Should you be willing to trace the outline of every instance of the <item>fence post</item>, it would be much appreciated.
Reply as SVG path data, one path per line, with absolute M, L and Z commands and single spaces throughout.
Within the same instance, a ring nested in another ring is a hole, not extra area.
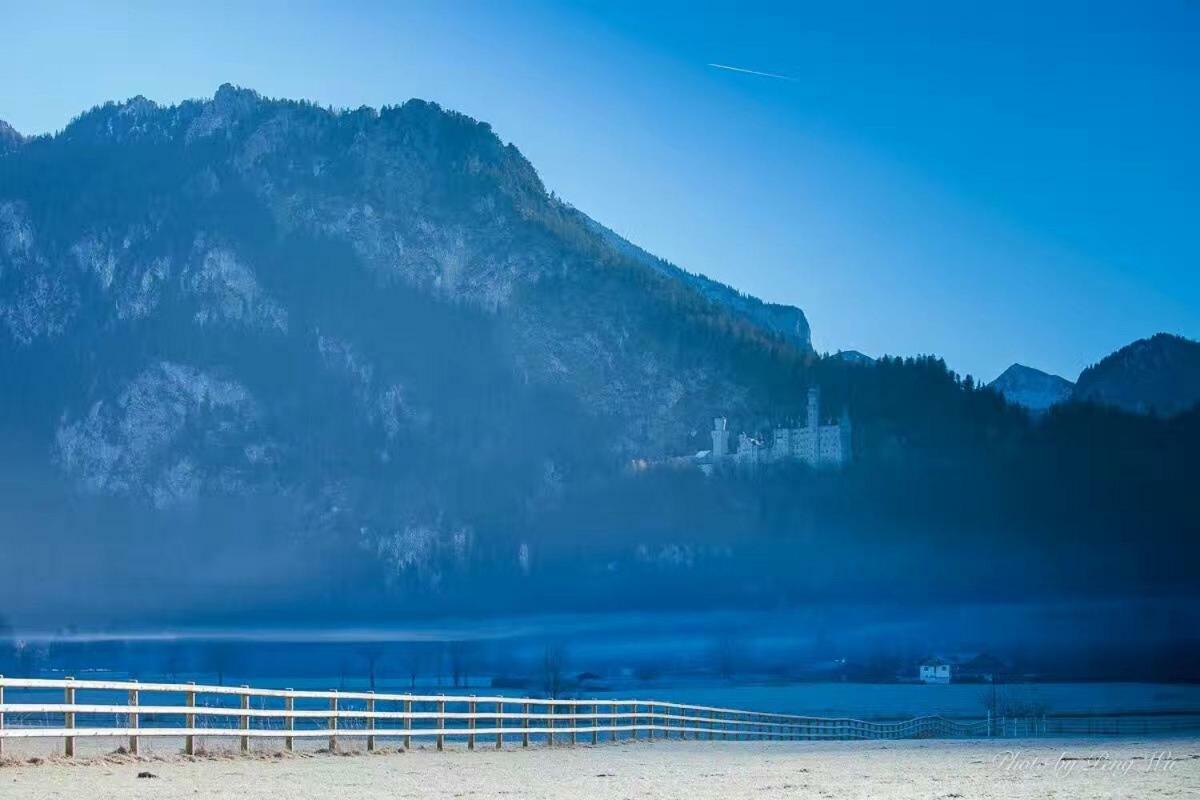
M 523 729 L 522 738 L 522 747 L 529 747 L 530 741 L 530 736 L 529 732 L 530 722 L 529 716 L 530 710 L 530 702 L 522 702 L 522 712 L 523 716 L 522 725 Z
M 436 749 L 441 752 L 444 748 L 445 710 L 445 704 L 444 695 L 439 695 L 439 699 L 437 703 L 437 719 L 438 733 L 436 737 Z
M 610 726 L 614 729 L 610 731 L 610 741 L 619 741 L 619 733 L 616 729 L 617 725 L 617 715 L 618 711 L 617 704 L 614 702 L 610 708 Z
M 338 726 L 338 721 L 337 712 L 339 707 L 337 694 L 336 690 L 331 690 L 332 694 L 329 701 L 329 708 L 331 712 L 328 723 L 330 734 L 328 742 L 328 748 L 331 753 L 337 752 L 338 742 L 337 736 Z
M 599 742 L 599 733 L 598 729 L 599 725 L 598 709 L 598 705 L 595 697 L 591 707 L 592 719 L 592 744 L 596 746 Z
M 630 705 L 631 739 L 635 741 L 638 739 L 639 727 L 638 709 L 640 704 L 637 700 Z M 652 726 L 647 735 L 653 738 L 653 730 Z M 652 704 L 649 708 L 651 714 L 654 712 Z M 651 715 L 650 721 L 651 727 L 653 724 L 653 718 Z
M 580 707 L 578 703 L 573 702 L 567 707 L 569 711 L 571 732 L 570 737 L 570 743 L 573 745 L 577 744 L 577 733 L 579 726 L 578 711 Z
M 196 718 L 194 713 L 189 713 L 185 715 L 185 727 L 190 731 L 185 736 L 185 743 L 184 750 L 186 755 L 191 756 L 195 755 L 194 736 L 191 732 L 195 727 L 195 720 Z M 196 704 L 196 693 L 193 687 L 186 694 L 185 703 L 187 707 L 194 708 Z M 189 686 L 194 687 L 196 682 L 189 680 Z
M 477 705 L 475 695 L 471 695 L 468 704 L 468 712 L 470 716 L 468 719 L 468 727 L 469 731 L 467 739 L 467 746 L 469 750 L 475 750 L 475 736 L 474 731 L 476 727 L 476 721 L 475 716 Z
M 289 694 L 285 696 L 285 712 L 287 712 L 285 719 L 285 729 L 289 735 L 285 735 L 284 742 L 285 750 L 289 752 L 293 750 L 294 746 L 294 738 L 290 734 L 294 728 L 294 718 L 291 713 L 294 711 L 294 696 L 290 693 L 294 691 L 292 688 L 287 688 Z
M 550 703 L 546 703 L 546 708 L 548 735 L 548 747 L 554 747 L 554 735 L 555 721 L 554 716 L 556 712 L 555 706 Z
M 403 707 L 405 715 L 404 726 L 406 732 L 403 741 L 403 746 L 406 751 L 411 750 L 412 708 L 412 701 L 411 696 L 405 699 Z
M 250 696 L 248 692 L 242 692 L 240 695 L 240 706 L 243 711 L 248 711 L 250 707 Z M 242 735 L 240 738 L 240 749 L 244 754 L 249 752 L 249 735 Z M 240 730 L 247 731 L 249 728 L 249 715 L 247 713 L 240 716 L 239 724 Z M 249 689 L 248 685 L 241 685 L 241 689 Z
M 504 701 L 497 701 L 496 706 L 496 711 L 497 715 L 495 719 L 495 725 L 497 729 L 495 745 L 497 749 L 501 749 L 503 745 L 504 711 Z
M 139 704 L 139 690 L 133 687 L 128 694 L 128 702 L 130 707 L 135 710 L 130 712 L 129 726 L 136 731 L 139 727 L 139 715 L 136 710 Z M 140 750 L 140 739 L 136 733 L 130 736 L 129 741 L 129 750 L 132 755 L 138 755 Z M 134 681 L 135 686 L 138 681 Z
M 366 704 L 366 710 L 369 715 L 367 718 L 367 728 L 369 732 L 367 739 L 367 751 L 375 751 L 376 740 L 374 735 L 375 723 L 375 719 L 374 715 L 375 709 L 375 700 L 373 696 L 367 699 Z M 369 694 L 374 695 L 374 690 L 370 690 Z
M 4 754 L 4 739 L 2 735 L 0 735 L 0 758 L 2 758 Z M 4 687 L 2 683 L 0 683 L 0 705 L 3 705 L 4 701 Z M 4 728 L 4 712 L 0 710 L 0 732 L 2 732 Z M 0 673 L 0 682 L 3 681 L 4 676 Z
M 66 757 L 73 757 L 75 754 L 75 740 L 74 736 L 67 735 L 64 740 L 64 753 Z M 67 705 L 74 706 L 76 692 L 74 687 L 68 686 L 64 691 L 64 700 Z M 75 725 L 75 712 L 69 711 L 64 714 L 64 726 L 68 729 L 74 729 Z M 70 681 L 74 680 L 73 676 L 67 676 L 65 680 Z

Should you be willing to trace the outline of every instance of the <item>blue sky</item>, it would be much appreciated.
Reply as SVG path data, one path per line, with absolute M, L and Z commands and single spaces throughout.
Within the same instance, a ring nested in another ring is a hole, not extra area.
M 223 81 L 336 106 L 377 105 L 422 97 L 490 122 L 501 137 L 518 145 L 557 194 L 657 255 L 772 301 L 797 304 L 809 315 L 817 349 L 943 355 L 953 368 L 990 379 L 1015 360 L 1075 378 L 1080 369 L 1124 343 L 1162 330 L 1200 337 L 1200 4 L 1186 0 L 1143 3 L 662 3 L 211 3 L 61 4 L 0 1 L 0 116 L 25 133 L 54 131 L 92 104 L 142 94 L 161 103 L 211 95 Z M 714 69 L 710 62 L 790 76 L 784 80 Z

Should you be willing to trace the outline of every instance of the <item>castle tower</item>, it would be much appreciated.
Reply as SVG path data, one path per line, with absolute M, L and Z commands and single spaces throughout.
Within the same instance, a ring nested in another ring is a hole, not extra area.
M 711 433 L 712 439 L 712 459 L 715 461 L 722 459 L 728 454 L 728 442 L 729 432 L 727 429 L 727 421 L 725 417 L 718 417 L 714 419 L 714 425 Z
M 839 425 L 839 432 L 841 440 L 841 461 L 843 464 L 851 462 L 852 452 L 852 426 L 848 408 L 843 410 Z
M 818 387 L 814 386 L 809 388 L 808 392 L 807 415 L 807 427 L 811 430 L 815 430 L 819 425 L 819 416 L 820 392 Z

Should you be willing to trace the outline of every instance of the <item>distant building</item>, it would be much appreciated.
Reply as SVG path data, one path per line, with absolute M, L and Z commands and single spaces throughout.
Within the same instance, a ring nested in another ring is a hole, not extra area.
M 728 444 L 729 432 L 727 428 L 727 421 L 725 417 L 718 417 L 714 419 L 714 425 L 711 433 L 712 443 L 711 457 L 715 461 L 723 459 L 728 453 Z
M 686 456 L 678 456 L 655 462 L 639 459 L 633 461 L 631 465 L 635 472 L 659 465 L 681 468 L 698 468 L 710 475 L 715 467 L 730 464 L 751 469 L 763 464 L 801 461 L 813 467 L 840 467 L 850 462 L 852 453 L 852 428 L 849 416 L 844 412 L 838 422 L 822 425 L 819 388 L 811 387 L 808 391 L 805 423 L 801 426 L 774 428 L 767 437 L 740 432 L 732 448 L 727 418 L 722 416 L 713 418 L 713 427 L 710 432 L 712 447 Z
M 952 665 L 943 659 L 933 658 L 922 662 L 919 668 L 919 679 L 925 684 L 949 684 L 952 679 Z
M 822 424 L 820 410 L 820 391 L 816 386 L 808 390 L 807 412 L 804 426 L 797 427 L 780 427 L 773 429 L 768 441 L 743 433 L 739 434 L 736 452 L 732 454 L 735 464 L 751 467 L 770 462 L 801 461 L 815 467 L 840 467 L 851 461 L 852 445 L 852 427 L 848 414 L 844 412 L 838 423 Z M 712 462 L 720 462 L 715 445 L 718 431 L 713 429 L 714 446 Z M 721 433 L 727 442 L 728 432 L 725 428 L 725 418 L 719 418 Z

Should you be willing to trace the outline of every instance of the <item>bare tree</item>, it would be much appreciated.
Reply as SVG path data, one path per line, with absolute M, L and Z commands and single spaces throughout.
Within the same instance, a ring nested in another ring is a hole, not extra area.
M 426 665 L 426 659 L 427 653 L 425 648 L 422 643 L 416 642 L 412 642 L 407 645 L 404 651 L 405 670 L 409 677 L 410 681 L 410 691 L 415 690 L 416 682 Z
M 360 651 L 366 663 L 369 681 L 369 688 L 375 691 L 376 685 L 377 674 L 379 670 L 379 665 L 382 660 L 385 653 L 385 645 L 381 642 L 367 642 Z
M 546 644 L 543 656 L 542 667 L 543 690 L 553 699 L 557 699 L 565 686 L 565 673 L 567 666 L 567 648 L 562 642 Z
M 447 651 L 449 660 L 449 665 L 453 686 L 467 686 L 469 682 L 469 675 L 474 659 L 474 649 L 471 642 L 457 640 L 449 643 Z
M 205 651 L 203 660 L 205 672 L 216 673 L 218 684 L 223 687 L 227 673 L 236 670 L 239 664 L 238 653 L 235 643 L 228 641 L 214 641 L 209 643 Z

